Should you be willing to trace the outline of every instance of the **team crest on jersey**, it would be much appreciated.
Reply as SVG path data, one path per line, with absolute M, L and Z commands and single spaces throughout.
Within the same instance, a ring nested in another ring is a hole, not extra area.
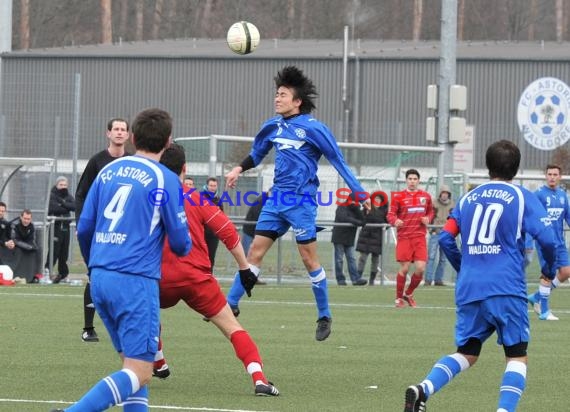
M 306 137 L 306 131 L 304 129 L 296 128 L 294 132 L 295 132 L 296 136 L 300 138 L 301 139 L 305 139 Z
M 427 199 L 423 197 L 422 197 L 418 200 L 420 200 L 420 204 L 423 205 L 425 205 L 427 203 Z
M 527 142 L 538 149 L 547 151 L 556 149 L 566 143 L 570 137 L 570 123 L 568 114 L 570 106 L 570 87 L 560 80 L 552 77 L 545 77 L 534 81 L 524 90 L 519 100 L 517 116 L 519 127 Z

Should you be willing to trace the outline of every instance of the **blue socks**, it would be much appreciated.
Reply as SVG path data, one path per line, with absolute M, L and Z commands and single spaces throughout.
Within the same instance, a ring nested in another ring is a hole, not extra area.
M 327 317 L 332 318 L 328 302 L 328 290 L 325 270 L 322 267 L 310 273 L 309 274 L 318 312 L 318 318 Z M 234 278 L 234 280 L 226 297 L 228 304 L 233 307 L 237 307 L 242 296 L 244 295 L 245 291 L 240 281 L 239 272 L 237 272 Z M 259 268 L 252 265 L 252 270 L 258 277 L 259 273 Z M 257 272 L 253 269 L 257 269 Z
M 65 409 L 66 412 L 95 412 L 108 409 L 113 406 L 123 402 L 133 394 L 139 392 L 140 385 L 136 374 L 132 371 L 127 369 L 123 369 L 112 374 L 101 380 L 94 386 L 75 404 Z M 141 409 L 133 409 L 130 411 L 144 411 Z M 147 397 L 146 403 L 149 402 Z
M 445 356 L 436 362 L 431 370 L 425 379 L 421 384 L 427 397 L 428 397 L 435 393 L 452 380 L 456 375 L 465 370 L 470 366 L 466 358 L 462 355 L 458 353 L 453 353 L 455 354 Z
M 499 410 L 507 412 L 514 412 L 525 388 L 526 384 L 526 376 L 527 366 L 524 362 L 510 360 L 507 364 L 500 389 L 498 406 Z
M 137 392 L 128 397 L 126 401 L 123 402 L 123 412 L 148 412 L 148 386 L 146 385 L 142 387 Z
M 309 272 L 309 276 L 311 281 L 312 286 L 312 290 L 314 295 L 317 307 L 318 314 L 318 318 L 327 317 L 332 318 L 328 302 L 328 291 L 326 275 L 325 271 L 322 267 L 312 272 Z
M 229 305 L 234 307 L 238 306 L 240 299 L 244 295 L 245 291 L 241 282 L 239 272 L 236 272 L 234 280 L 226 297 L 227 301 Z
M 245 290 L 241 282 L 239 271 L 235 275 L 234 280 L 226 297 L 228 304 L 232 307 L 237 307 L 241 298 L 245 294 Z M 253 273 L 259 278 L 260 268 L 250 263 L 250 268 Z

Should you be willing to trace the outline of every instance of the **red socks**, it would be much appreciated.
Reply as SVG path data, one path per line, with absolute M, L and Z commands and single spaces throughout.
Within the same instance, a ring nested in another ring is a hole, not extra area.
M 235 351 L 236 355 L 242 362 L 247 371 L 252 377 L 254 384 L 258 381 L 261 381 L 267 385 L 267 381 L 262 371 L 262 362 L 256 345 L 249 335 L 247 331 L 243 330 L 238 330 L 231 335 L 230 339 Z
M 411 277 L 410 283 L 405 293 L 408 296 L 412 296 L 414 291 L 421 282 L 423 278 L 423 275 L 418 274 L 414 273 Z

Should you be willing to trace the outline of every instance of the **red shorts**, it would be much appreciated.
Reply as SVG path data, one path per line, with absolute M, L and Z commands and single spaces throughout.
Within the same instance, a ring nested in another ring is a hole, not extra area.
M 398 239 L 396 249 L 396 260 L 399 262 L 404 262 L 427 261 L 427 247 L 425 235 L 420 237 L 409 238 L 403 239 Z
M 205 317 L 210 318 L 215 316 L 223 309 L 227 302 L 225 297 L 215 277 L 210 274 L 193 274 L 194 276 L 188 278 L 188 282 L 183 285 L 163 286 L 161 283 L 160 292 L 160 308 L 168 308 L 174 306 L 181 300 L 185 302 L 188 306 Z

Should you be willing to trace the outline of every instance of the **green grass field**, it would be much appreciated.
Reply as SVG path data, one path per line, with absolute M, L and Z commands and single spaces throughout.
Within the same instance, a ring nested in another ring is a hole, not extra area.
M 435 361 L 455 349 L 453 341 L 454 313 L 452 288 L 421 287 L 415 294 L 420 308 L 393 309 L 394 291 L 393 287 L 336 287 L 331 281 L 330 296 L 334 318 L 333 332 L 328 340 L 319 343 L 314 340 L 316 313 L 309 285 L 258 286 L 252 298 L 243 300 L 240 320 L 256 341 L 264 360 L 265 372 L 281 391 L 279 398 L 259 398 L 254 396 L 251 380 L 235 357 L 231 346 L 214 326 L 202 321 L 200 316 L 181 305 L 162 313 L 166 357 L 172 371 L 171 377 L 164 381 L 153 380 L 150 386 L 150 410 L 210 411 L 402 411 L 404 390 L 407 386 L 422 380 Z M 119 368 L 119 361 L 99 320 L 95 323 L 102 339 L 100 343 L 86 344 L 81 341 L 83 288 L 65 285 L 0 287 L 0 336 L 3 373 L 0 386 L 0 411 L 48 411 L 75 401 L 95 382 Z M 554 311 L 561 319 L 557 322 L 541 322 L 533 315 L 527 389 L 519 406 L 520 411 L 568 411 L 565 380 L 570 371 L 570 353 L 567 349 L 570 318 L 570 288 L 561 288 L 554 292 L 552 300 Z M 503 352 L 492 337 L 485 346 L 478 364 L 457 378 L 428 402 L 429 411 L 494 411 L 504 364 Z

